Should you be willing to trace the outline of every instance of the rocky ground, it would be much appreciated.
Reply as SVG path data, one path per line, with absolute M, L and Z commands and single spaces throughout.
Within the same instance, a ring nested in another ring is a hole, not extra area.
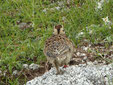
M 36 76 L 35 77 L 36 78 L 32 77 L 30 78 L 33 79 L 29 81 L 28 80 L 27 85 L 112 85 L 113 83 L 113 64 L 111 64 L 113 57 L 113 44 L 107 43 L 109 44 L 104 43 L 100 43 L 93 45 L 85 43 L 83 44 L 85 45 L 76 48 L 75 51 L 75 52 L 70 63 L 70 67 L 66 68 L 67 69 L 63 68 L 60 69 L 65 70 L 65 73 L 62 75 L 55 75 L 56 71 L 51 65 L 49 66 L 50 68 L 49 72 L 46 72 L 45 74 L 45 70 L 43 66 L 44 66 L 45 62 L 43 62 L 41 63 L 42 67 L 39 67 L 39 68 L 36 73 L 34 70 L 33 74 L 31 73 L 32 76 Z M 37 73 L 37 78 L 36 75 Z M 106 46 L 107 44 L 107 48 Z M 34 74 L 35 72 L 35 75 Z
M 66 68 L 62 68 L 60 69 L 64 70 L 64 74 L 62 75 L 56 75 L 56 71 L 55 68 L 53 68 L 48 72 L 46 72 L 43 76 L 37 77 L 32 80 L 27 82 L 26 85 L 113 85 L 113 64 L 105 65 L 95 65 L 90 63 L 90 65 L 83 64 L 71 66 L 65 69 Z

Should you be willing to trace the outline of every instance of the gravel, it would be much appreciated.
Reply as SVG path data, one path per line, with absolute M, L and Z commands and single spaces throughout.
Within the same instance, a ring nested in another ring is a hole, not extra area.
M 55 68 L 51 68 L 51 70 L 50 70 L 43 75 L 39 77 L 37 77 L 33 79 L 32 80 L 27 82 L 26 85 L 113 85 L 113 64 L 105 65 L 93 65 L 95 64 L 88 65 L 84 64 L 80 64 L 80 65 L 71 66 L 66 68 L 63 68 L 61 67 L 62 70 L 64 70 L 64 74 L 62 75 L 56 75 L 56 71 Z

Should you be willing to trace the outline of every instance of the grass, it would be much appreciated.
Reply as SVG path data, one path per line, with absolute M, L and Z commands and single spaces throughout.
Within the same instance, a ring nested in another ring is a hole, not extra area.
M 47 39 L 52 33 L 53 26 L 57 24 L 63 24 L 67 35 L 74 41 L 76 47 L 84 38 L 85 38 L 89 40 L 92 43 L 97 43 L 101 41 L 105 40 L 109 42 L 113 42 L 113 24 L 111 25 L 105 25 L 104 21 L 101 19 L 107 16 L 108 16 L 110 21 L 113 21 L 113 0 L 109 0 L 109 2 L 105 1 L 103 5 L 102 6 L 102 10 L 98 9 L 96 9 L 98 0 L 84 0 L 84 5 L 82 1 L 83 0 L 74 0 L 70 3 L 70 7 L 67 7 L 65 0 L 64 1 L 63 5 L 59 6 L 58 2 L 52 3 L 48 0 L 0 0 L 0 70 L 3 72 L 7 71 L 8 73 L 6 76 L 2 76 L 0 79 L 1 79 L 0 83 L 13 85 L 17 85 L 20 84 L 19 80 L 19 76 L 15 78 L 15 77 L 11 76 L 14 69 L 19 70 L 21 70 L 23 64 L 28 64 L 35 63 L 39 64 L 41 60 L 42 61 L 45 61 L 45 57 L 43 53 L 43 50 L 45 39 Z M 32 22 L 32 27 L 31 27 L 24 29 L 19 28 L 17 24 L 18 20 L 26 23 L 28 22 Z M 85 33 L 83 35 L 79 36 L 77 35 L 81 32 Z M 36 57 L 38 61 L 34 62 L 33 58 Z M 90 30 L 94 31 L 92 32 L 94 33 L 89 33 Z M 54 8 L 56 7 L 60 7 L 60 9 Z M 96 26 L 91 26 L 93 24 Z M 46 12 L 43 11 L 46 10 Z M 111 29 L 108 28 L 111 27 Z M 25 80 L 24 83 L 26 82 Z

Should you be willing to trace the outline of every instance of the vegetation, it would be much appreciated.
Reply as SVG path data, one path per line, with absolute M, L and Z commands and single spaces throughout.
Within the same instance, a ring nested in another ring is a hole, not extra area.
M 21 76 L 14 77 L 12 74 L 15 69 L 20 71 L 22 69 L 22 65 L 24 64 L 28 64 L 35 63 L 40 64 L 40 61 L 45 61 L 46 59 L 43 53 L 43 49 L 45 40 L 52 34 L 53 27 L 57 24 L 63 24 L 67 35 L 74 41 L 76 47 L 78 46 L 81 41 L 85 38 L 85 39 L 89 40 L 90 43 L 98 43 L 98 42 L 106 40 L 108 42 L 113 42 L 113 23 L 112 25 L 113 17 L 113 0 L 104 1 L 102 5 L 102 9 L 97 8 L 99 0 L 72 0 L 69 4 L 64 0 L 60 0 L 53 2 L 52 1 L 54 0 L 0 0 L 0 69 L 3 74 L 6 70 L 7 72 L 6 76 L 2 76 L 2 74 L 0 74 L 0 83 L 3 84 L 16 85 L 20 84 L 19 80 Z M 102 18 L 106 18 L 108 15 L 109 22 L 106 24 L 103 20 Z M 23 78 L 24 83 L 26 82 L 26 78 Z M 34 58 L 36 58 L 36 61 L 34 61 Z

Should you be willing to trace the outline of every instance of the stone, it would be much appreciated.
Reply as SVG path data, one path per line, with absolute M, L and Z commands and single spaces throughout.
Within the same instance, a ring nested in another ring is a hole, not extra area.
M 56 69 L 54 67 L 52 68 L 47 72 L 43 75 L 39 77 L 37 77 L 33 79 L 32 80 L 27 82 L 26 85 L 108 85 L 110 83 L 112 85 L 113 85 L 113 81 L 112 83 L 113 77 L 113 64 L 105 65 L 88 65 L 80 64 L 82 65 L 69 66 L 71 67 L 63 68 L 61 67 L 60 69 L 64 70 L 64 74 L 62 75 L 56 75 Z

